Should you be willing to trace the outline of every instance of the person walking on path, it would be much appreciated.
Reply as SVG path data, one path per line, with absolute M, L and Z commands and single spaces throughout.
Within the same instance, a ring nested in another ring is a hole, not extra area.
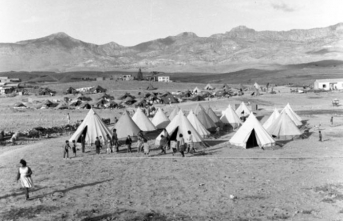
M 131 139 L 130 135 L 128 135 L 125 142 L 127 146 L 127 152 L 131 152 L 130 153 L 132 152 L 131 147 L 132 143 L 132 139 Z
M 81 145 L 82 153 L 86 152 L 85 151 L 85 136 L 83 133 L 81 136 Z
M 319 141 L 322 142 L 322 134 L 320 130 L 319 133 Z
M 142 131 L 140 130 L 137 135 L 138 139 L 137 144 L 137 152 L 140 152 L 142 147 L 144 143 L 145 138 Z
M 113 129 L 112 138 L 113 147 L 114 145 L 116 148 L 116 152 L 119 152 L 119 148 L 118 137 L 116 130 L 117 129 Z
M 67 139 L 65 142 L 64 148 L 63 146 L 64 150 L 63 158 L 69 158 L 70 160 L 69 153 L 69 149 L 71 149 L 70 144 L 69 146 L 69 142 Z
M 193 137 L 190 130 L 189 132 L 188 130 L 188 134 L 187 143 L 188 144 L 187 153 L 191 153 L 193 151 L 194 154 L 196 152 L 194 146 Z
M 150 146 L 147 141 L 148 140 L 144 139 L 143 149 L 144 151 L 144 153 L 147 157 L 149 155 L 150 151 Z
M 17 181 L 19 180 L 21 181 L 21 185 L 25 190 L 26 201 L 27 200 L 29 200 L 29 189 L 32 188 L 33 188 L 33 182 L 31 176 L 32 176 L 32 172 L 31 168 L 27 166 L 27 162 L 23 159 L 20 160 L 21 167 L 19 167 L 17 175 Z
M 159 148 L 161 149 L 161 153 L 159 154 L 166 154 L 166 150 L 167 142 L 168 142 L 166 137 L 163 135 L 161 135 L 160 143 Z
M 76 157 L 76 144 L 74 139 L 72 142 L 72 150 L 74 154 L 75 159 Z
M 331 121 L 331 127 L 333 124 L 333 116 L 331 116 L 330 123 Z
M 70 124 L 70 116 L 68 112 L 67 114 L 67 122 L 69 126 Z
M 183 137 L 183 133 L 182 135 L 180 132 L 179 137 L 177 140 L 177 145 L 178 149 L 182 156 L 183 157 L 185 157 L 184 152 L 186 148 L 185 146 L 185 142 Z
M 101 143 L 98 137 L 97 136 L 95 141 L 96 153 L 99 154 L 100 154 Z

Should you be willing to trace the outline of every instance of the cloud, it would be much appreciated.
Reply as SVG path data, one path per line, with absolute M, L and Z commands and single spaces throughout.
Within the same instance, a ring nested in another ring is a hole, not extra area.
M 271 6 L 276 10 L 278 10 L 286 12 L 292 12 L 296 10 L 295 7 L 290 6 L 283 2 L 279 2 L 281 3 L 271 3 Z

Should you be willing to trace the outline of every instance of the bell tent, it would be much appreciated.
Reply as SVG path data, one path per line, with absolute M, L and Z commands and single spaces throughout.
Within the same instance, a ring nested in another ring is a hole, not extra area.
M 297 126 L 295 124 L 291 119 L 286 112 L 284 112 L 279 115 L 279 116 L 272 124 L 267 130 L 269 133 L 270 134 L 281 139 L 292 139 L 293 137 L 301 135 L 301 133 Z
M 132 137 L 136 137 L 140 129 L 137 125 L 132 119 L 127 111 L 125 110 L 124 112 L 112 129 L 114 128 L 117 129 L 117 133 L 118 139 L 126 139 L 129 134 Z
M 211 84 L 207 84 L 204 88 L 206 90 L 214 90 L 215 89 Z
M 152 84 L 148 84 L 150 85 L 145 89 L 148 90 L 156 90 L 158 88 L 155 88 Z
M 154 116 L 152 120 L 152 122 L 155 126 L 156 128 L 161 129 L 165 128 L 170 122 L 170 121 L 164 113 L 161 108 L 158 108 L 158 109 Z
M 268 119 L 264 122 L 263 126 L 267 131 L 268 129 L 275 121 L 280 115 L 280 114 L 276 108 L 275 108 L 273 112 Z
M 107 134 L 112 135 L 112 133 L 103 122 L 99 116 L 95 113 L 93 109 L 90 109 L 88 113 L 83 121 L 69 140 L 71 142 L 74 140 L 80 143 L 81 141 L 81 135 L 83 134 L 85 137 L 85 142 L 88 144 L 92 144 L 95 142 L 96 138 L 101 136 L 105 139 Z
M 239 117 L 243 116 L 247 117 L 246 116 L 250 115 L 250 111 L 251 112 L 248 108 L 244 102 L 242 102 L 238 108 L 237 108 L 235 112 L 236 112 L 236 113 Z
M 302 120 L 292 109 L 289 104 L 287 104 L 284 109 L 283 109 L 281 113 L 284 112 L 286 112 L 295 124 L 295 125 L 300 126 L 302 125 L 302 121 L 301 123 Z
M 208 116 L 203 107 L 199 104 L 196 107 L 194 112 L 197 117 L 201 123 L 202 123 L 205 128 L 209 130 L 217 128 L 216 127 L 216 126 L 212 119 Z
M 201 90 L 197 87 L 195 87 L 192 92 L 193 94 L 197 94 L 201 92 Z
M 271 136 L 269 134 L 263 127 L 253 114 L 252 112 L 244 123 L 233 136 L 230 140 L 230 144 L 237 146 L 240 146 L 244 148 L 249 148 L 257 146 L 264 147 L 272 146 L 276 143 L 275 142 Z
M 223 113 L 223 114 L 220 119 L 224 124 L 228 124 L 233 128 L 238 128 L 242 123 L 242 122 L 236 113 L 232 108 L 231 105 L 228 105 L 228 107 Z
M 169 116 L 169 120 L 172 121 L 175 116 L 179 113 L 180 109 L 178 106 L 175 106 L 175 107 L 172 112 L 171 112 Z
M 152 131 L 156 130 L 156 127 L 154 125 L 143 112 L 141 108 L 138 107 L 135 112 L 135 113 L 132 118 L 132 119 L 140 129 L 140 130 L 145 131 Z
M 181 109 L 178 113 L 166 128 L 166 130 L 170 136 L 171 141 L 172 140 L 176 140 L 179 136 L 180 132 L 182 134 L 186 141 L 186 139 L 188 135 L 188 131 L 191 131 L 193 139 L 193 142 L 196 143 L 203 142 L 202 138 L 186 117 L 184 115 Z M 160 139 L 161 139 L 160 135 L 163 135 L 163 130 L 157 137 L 155 143 L 159 143 Z
M 204 138 L 210 135 L 210 133 L 199 120 L 195 114 L 194 114 L 193 110 L 191 110 L 188 115 L 187 118 L 192 125 L 199 134 L 200 136 Z
M 215 113 L 212 108 L 209 107 L 207 111 L 207 113 L 208 115 L 217 126 L 221 124 L 222 123 L 220 119 Z

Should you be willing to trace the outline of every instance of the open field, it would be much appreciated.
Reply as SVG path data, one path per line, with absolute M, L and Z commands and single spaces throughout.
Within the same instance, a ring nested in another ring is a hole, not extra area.
M 275 87 L 276 94 L 266 94 L 256 97 L 247 94 L 243 96 L 199 102 L 205 107 L 210 106 L 219 114 L 227 105 L 243 101 L 259 104 L 257 116 L 263 120 L 275 108 L 282 108 L 289 102 L 293 109 L 307 122 L 310 137 L 284 142 L 278 141 L 276 146 L 263 151 L 257 148 L 247 150 L 232 146 L 227 142 L 235 132 L 225 133 L 218 140 L 208 139 L 209 148 L 199 147 L 197 155 L 188 154 L 182 159 L 179 154 L 173 157 L 170 152 L 164 156 L 159 155 L 156 149 L 151 152 L 151 157 L 147 158 L 136 152 L 128 154 L 123 146 L 121 153 L 107 155 L 103 153 L 99 156 L 94 154 L 94 149 L 90 148 L 83 154 L 78 151 L 78 156 L 69 160 L 62 160 L 62 144 L 68 137 L 46 139 L 32 144 L 0 147 L 0 220 L 196 220 L 262 220 L 343 220 L 343 177 L 342 173 L 343 145 L 343 111 L 342 106 L 332 108 L 331 99 L 336 98 L 343 101 L 343 92 L 291 94 L 288 87 Z M 70 112 L 72 121 L 83 119 L 88 110 L 32 110 L 14 111 L 11 106 L 27 96 L 0 99 L 0 129 L 21 130 L 39 126 L 50 126 L 66 124 L 66 113 Z M 39 96 L 29 96 L 33 99 L 61 99 L 65 96 L 60 93 L 70 86 L 77 87 L 89 86 L 98 84 L 109 90 L 109 94 L 118 97 L 127 91 L 135 95 L 147 86 L 149 82 L 79 82 L 75 83 L 48 84 L 50 88 L 58 91 L 57 97 Z M 34 172 L 33 177 L 36 186 L 30 201 L 25 201 L 23 193 L 14 181 L 20 158 L 26 159 Z M 183 83 L 153 84 L 161 91 L 172 91 L 192 89 L 196 86 L 203 88 L 205 84 L 197 83 L 187 84 Z M 114 118 L 124 110 L 95 110 L 103 118 Z M 186 102 L 178 105 L 187 112 L 195 107 L 198 102 Z M 324 142 L 318 142 L 318 128 L 322 130 Z M 163 109 L 169 113 L 174 106 L 165 105 Z M 330 125 L 330 116 L 334 116 L 334 125 Z M 231 200 L 230 195 L 236 196 Z

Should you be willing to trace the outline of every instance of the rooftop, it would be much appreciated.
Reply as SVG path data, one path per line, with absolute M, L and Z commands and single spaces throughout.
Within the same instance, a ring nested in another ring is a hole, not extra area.
M 314 82 L 324 83 L 329 82 L 333 82 L 331 83 L 336 82 L 343 82 L 343 78 L 339 78 L 341 79 L 318 79 Z

